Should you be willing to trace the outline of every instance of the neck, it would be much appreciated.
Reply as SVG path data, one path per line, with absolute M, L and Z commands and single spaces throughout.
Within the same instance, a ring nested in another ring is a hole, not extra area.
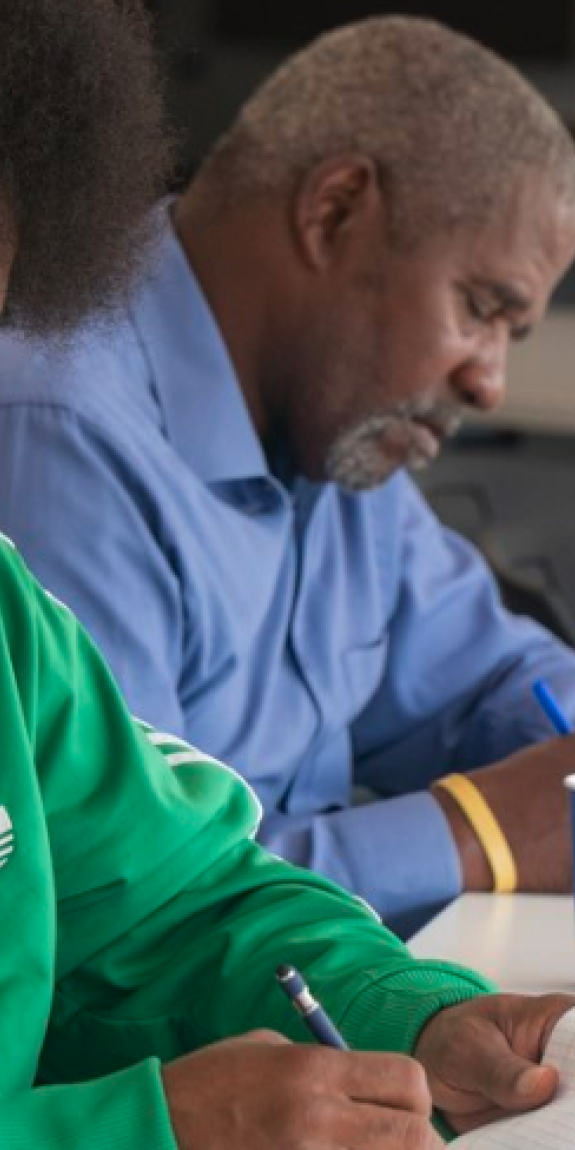
M 266 347 L 273 338 L 275 318 L 281 311 L 277 299 L 277 275 L 272 275 L 270 252 L 270 209 L 266 203 L 223 209 L 217 213 L 210 209 L 207 196 L 196 194 L 193 182 L 174 205 L 174 226 L 184 252 L 215 318 L 232 363 L 250 415 L 260 439 L 264 442 L 269 434 L 272 415 L 264 387 Z

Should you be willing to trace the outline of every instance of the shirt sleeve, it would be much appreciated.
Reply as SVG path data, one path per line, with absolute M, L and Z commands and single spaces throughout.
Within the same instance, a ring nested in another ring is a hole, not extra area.
M 549 737 L 554 733 L 531 689 L 538 676 L 548 680 L 568 716 L 575 721 L 575 652 L 532 619 L 509 612 L 503 605 L 493 575 L 476 548 L 454 531 L 443 526 L 411 482 L 402 476 L 396 499 L 401 506 L 399 529 L 402 545 L 394 610 L 389 622 L 389 648 L 384 677 L 368 706 L 355 725 L 353 734 L 358 780 L 391 794 L 426 784 L 447 769 L 470 769 L 501 759 L 523 746 Z
M 409 479 L 399 474 L 386 491 L 373 496 L 374 538 L 385 526 L 386 538 L 380 542 L 380 578 L 391 605 L 386 627 L 386 662 L 380 685 L 350 731 L 355 785 L 369 790 L 372 802 L 311 816 L 273 813 L 264 822 L 260 836 L 270 849 L 327 875 L 349 889 L 360 891 L 404 938 L 461 891 L 460 863 L 447 822 L 428 789 L 434 779 L 451 771 L 465 771 L 500 760 L 520 748 L 555 734 L 532 693 L 534 680 L 546 678 L 568 716 L 575 721 L 575 653 L 532 620 L 511 614 L 503 607 L 494 578 L 476 549 L 454 532 L 443 527 Z M 329 745 L 324 752 L 323 771 L 329 771 Z M 332 753 L 340 759 L 345 750 L 335 745 Z
M 84 1150 L 175 1150 L 157 1062 L 260 1025 L 276 1027 L 295 1039 L 308 1040 L 300 1021 L 274 983 L 277 963 L 290 960 L 301 967 L 348 1038 L 358 1048 L 411 1050 L 424 1023 L 439 1008 L 492 989 L 479 975 L 446 964 L 415 960 L 365 906 L 333 885 L 270 856 L 252 840 L 260 810 L 256 798 L 234 772 L 177 740 L 132 720 L 99 656 L 66 608 L 45 595 L 21 566 L 16 553 L 0 548 L 0 707 L 6 751 L 1 776 L 2 797 L 12 814 L 19 847 L 0 882 L 0 912 L 13 907 L 0 958 L 0 1047 L 11 1055 L 0 1060 L 0 1098 L 3 1147 Z
M 376 907 L 386 923 L 403 939 L 407 939 L 450 901 L 461 893 L 462 886 L 459 856 L 446 819 L 439 805 L 428 792 L 420 790 L 412 794 L 382 800 L 373 793 L 363 795 L 355 806 L 316 815 L 285 815 L 278 811 L 263 819 L 259 839 L 269 850 L 328 877 L 350 891 L 359 891 L 366 900 Z
M 182 595 L 177 569 L 169 562 L 174 549 L 162 538 L 163 522 L 162 509 L 154 504 L 154 487 L 147 447 L 129 422 L 129 396 L 115 432 L 99 423 L 98 413 L 77 413 L 71 405 L 50 398 L 48 383 L 41 377 L 45 394 L 22 402 L 4 401 L 0 409 L 0 527 L 17 545 L 30 567 L 46 587 L 75 610 L 109 662 L 135 713 L 182 735 L 184 723 L 178 692 L 182 657 Z M 24 369 L 15 379 L 27 387 Z M 46 538 L 58 539 L 58 546 L 46 546 Z

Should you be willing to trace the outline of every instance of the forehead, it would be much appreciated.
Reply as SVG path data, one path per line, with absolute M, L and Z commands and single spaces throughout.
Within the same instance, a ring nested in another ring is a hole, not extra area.
M 500 203 L 488 222 L 469 233 L 466 254 L 473 271 L 485 275 L 492 274 L 503 280 L 524 280 L 526 287 L 540 288 L 546 291 L 563 273 L 571 262 L 575 249 L 575 206 L 560 198 L 551 186 L 543 180 L 531 177 L 520 182 Z

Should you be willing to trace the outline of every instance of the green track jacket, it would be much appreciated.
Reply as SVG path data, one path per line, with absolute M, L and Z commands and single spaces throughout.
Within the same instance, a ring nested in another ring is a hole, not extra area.
M 259 813 L 257 799 L 232 771 L 183 743 L 132 720 L 104 664 L 73 616 L 38 586 L 11 545 L 0 542 L 0 1147 L 8 1150 L 176 1150 L 161 1083 L 160 1063 L 217 1039 L 261 1026 L 274 1027 L 295 1040 L 307 1041 L 306 1031 L 274 981 L 275 966 L 282 961 L 298 965 L 353 1047 L 409 1051 L 426 1019 L 439 1008 L 491 989 L 478 975 L 437 962 L 416 962 L 366 907 L 328 882 L 270 856 L 253 841 Z

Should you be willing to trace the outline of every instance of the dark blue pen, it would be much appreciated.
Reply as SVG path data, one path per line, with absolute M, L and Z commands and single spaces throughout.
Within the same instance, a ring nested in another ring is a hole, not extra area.
M 312 995 L 301 975 L 294 967 L 287 965 L 279 965 L 276 970 L 276 975 L 279 985 L 293 1003 L 310 1032 L 321 1044 L 343 1050 L 349 1050 L 347 1043 L 319 1004 Z
M 564 714 L 559 706 L 550 690 L 543 680 L 538 680 L 533 685 L 533 691 L 538 701 L 558 734 L 567 735 L 573 733 L 573 727 Z

